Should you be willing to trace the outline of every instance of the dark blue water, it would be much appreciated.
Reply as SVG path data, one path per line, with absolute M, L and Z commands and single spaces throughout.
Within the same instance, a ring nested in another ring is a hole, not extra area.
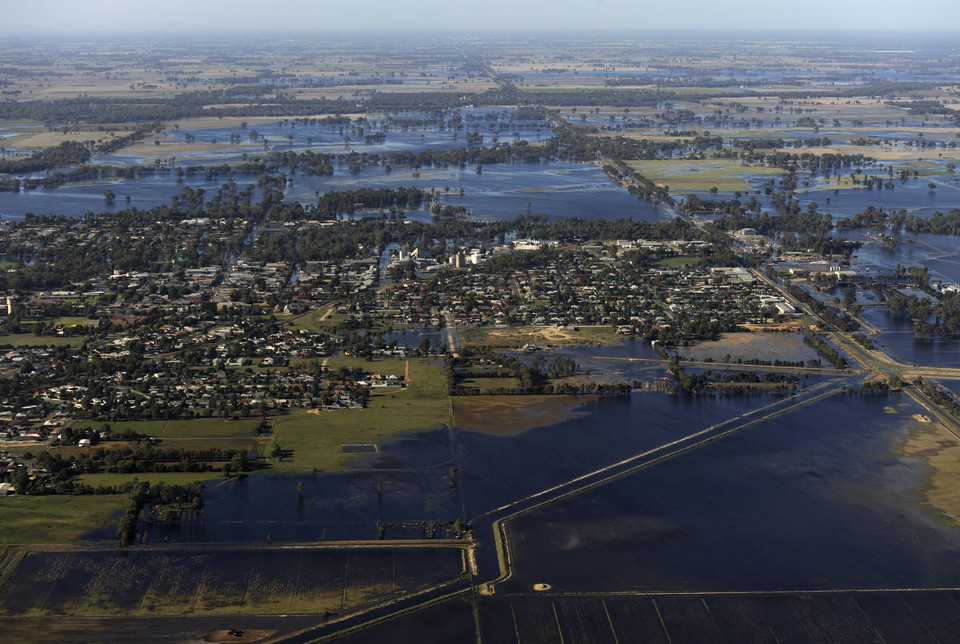
M 853 269 L 867 273 L 887 273 L 894 272 L 897 266 L 908 267 L 912 266 L 929 268 L 932 282 L 956 283 L 960 282 L 960 238 L 950 236 L 903 233 L 896 235 L 902 242 L 893 252 L 884 248 L 862 231 L 850 231 L 846 236 L 852 240 L 861 240 L 865 242 L 854 254 Z
M 684 437 L 778 399 L 771 396 L 691 397 L 639 392 L 628 398 L 605 398 L 581 407 L 572 419 L 545 427 L 530 430 L 513 437 L 499 437 L 464 431 L 458 435 L 460 465 L 467 516 L 474 516 L 633 455 Z
M 926 467 L 919 459 L 901 456 L 896 448 L 909 426 L 909 414 L 921 411 L 904 396 L 865 397 L 840 395 L 779 417 L 628 476 L 613 483 L 514 520 L 510 526 L 517 568 L 507 587 L 524 591 L 536 583 L 550 583 L 554 590 L 775 590 L 792 589 L 954 586 L 960 577 L 960 531 L 936 511 L 920 505 Z M 647 424 L 655 424 L 657 415 L 645 410 Z M 900 414 L 885 413 L 886 405 L 894 406 Z
M 864 319 L 882 330 L 882 334 L 877 338 L 873 338 L 874 342 L 885 350 L 893 357 L 904 363 L 942 367 L 960 368 L 960 338 L 944 339 L 919 339 L 915 337 L 909 316 L 895 316 L 882 307 L 869 307 L 861 314 Z

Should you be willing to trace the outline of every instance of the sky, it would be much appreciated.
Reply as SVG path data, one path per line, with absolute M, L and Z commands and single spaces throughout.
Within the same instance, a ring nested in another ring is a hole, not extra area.
M 46 0 L 39 3 L 5 0 L 0 37 L 29 31 L 80 32 L 119 31 L 202 31 L 235 32 L 266 31 L 322 32 L 405 30 L 421 35 L 428 30 L 441 30 L 445 33 L 502 30 L 558 31 L 611 30 L 640 32 L 689 29 L 790 31 L 795 30 L 932 30 L 943 31 L 960 30 L 960 2 L 949 0 L 809 0 L 798 2 L 770 0 L 324 0 Z

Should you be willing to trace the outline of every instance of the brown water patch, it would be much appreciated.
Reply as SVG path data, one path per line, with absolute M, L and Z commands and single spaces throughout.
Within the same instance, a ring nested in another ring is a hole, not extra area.
M 931 422 L 925 415 L 925 420 L 917 419 L 917 423 L 911 432 L 904 440 L 901 447 L 902 452 L 907 455 L 924 459 L 930 469 L 927 475 L 927 484 L 923 493 L 924 503 L 940 510 L 955 520 L 960 521 L 960 442 L 954 437 L 946 432 L 940 423 Z
M 454 413 L 455 425 L 465 430 L 481 432 L 501 436 L 511 436 L 533 428 L 548 425 L 571 418 L 575 409 L 580 406 L 597 400 L 599 396 L 555 395 L 492 395 L 488 396 L 468 396 L 454 397 L 452 401 Z

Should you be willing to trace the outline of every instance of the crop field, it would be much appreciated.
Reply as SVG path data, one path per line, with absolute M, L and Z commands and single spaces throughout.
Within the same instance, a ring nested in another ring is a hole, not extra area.
M 247 614 L 332 614 L 348 612 L 359 607 L 457 581 L 466 574 L 461 547 L 298 548 L 216 551 L 132 551 L 36 552 L 27 554 L 0 592 L 0 615 L 7 617 Z

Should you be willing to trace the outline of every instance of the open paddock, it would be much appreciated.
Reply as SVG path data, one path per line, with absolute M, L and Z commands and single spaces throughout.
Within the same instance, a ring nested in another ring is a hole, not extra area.
M 756 359 L 768 361 L 778 360 L 795 362 L 819 358 L 816 351 L 804 343 L 802 336 L 798 333 L 784 332 L 750 332 L 748 333 L 726 333 L 712 341 L 704 341 L 682 349 L 682 355 L 685 359 L 698 360 L 710 360 L 721 362 Z M 749 370 L 751 365 L 743 365 L 744 370 Z
M 83 474 L 77 477 L 78 482 L 96 487 L 105 486 L 119 486 L 134 481 L 148 482 L 152 485 L 163 483 L 167 485 L 187 485 L 199 481 L 222 479 L 224 474 L 220 471 L 211 472 L 165 472 L 161 473 L 153 472 L 125 473 L 97 473 Z
M 451 424 L 451 410 L 444 377 L 438 363 L 426 358 L 404 360 L 388 359 L 370 362 L 354 358 L 331 358 L 327 367 L 334 369 L 344 366 L 360 366 L 368 372 L 404 375 L 408 384 L 405 388 L 373 389 L 367 407 L 363 409 L 313 410 L 295 410 L 277 417 L 274 424 L 270 452 L 274 445 L 280 449 L 279 455 L 270 457 L 270 461 L 276 471 L 309 471 L 313 469 L 334 469 L 363 467 L 359 456 L 343 453 L 339 447 L 344 444 L 363 443 L 378 443 L 407 434 L 429 431 L 445 424 Z
M 61 336 L 35 335 L 31 333 L 26 334 L 16 334 L 0 335 L 0 347 L 8 346 L 16 348 L 27 347 L 52 347 L 61 346 L 80 347 L 86 339 L 80 336 L 71 337 Z
M 202 418 L 198 419 L 188 419 L 149 421 L 123 421 L 111 424 L 112 432 L 121 432 L 128 429 L 139 434 L 164 439 L 248 438 L 255 436 L 260 422 L 260 418 L 225 419 Z M 103 424 L 87 421 L 75 421 L 72 428 L 95 427 Z
M 127 499 L 124 495 L 68 496 L 59 495 L 55 496 L 9 496 L 0 498 L 0 543 L 13 544 L 48 543 L 74 543 L 85 533 L 113 524 L 113 517 L 125 507 Z

